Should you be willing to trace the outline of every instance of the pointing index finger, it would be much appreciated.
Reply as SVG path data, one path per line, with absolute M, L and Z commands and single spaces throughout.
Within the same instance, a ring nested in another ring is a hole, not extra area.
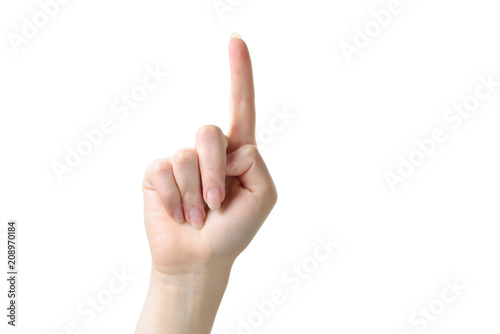
M 229 54 L 231 77 L 230 116 L 230 129 L 228 135 L 228 151 L 231 152 L 246 144 L 256 145 L 255 134 L 255 98 L 251 60 L 249 52 L 246 44 L 237 33 L 231 35 L 229 46 Z

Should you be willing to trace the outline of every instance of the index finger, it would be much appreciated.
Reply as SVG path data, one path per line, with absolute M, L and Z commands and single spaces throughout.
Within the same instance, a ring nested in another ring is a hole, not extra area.
M 229 44 L 229 54 L 231 77 L 230 116 L 230 128 L 228 134 L 228 151 L 231 152 L 246 144 L 256 145 L 255 134 L 255 98 L 251 60 L 247 46 L 238 34 L 232 34 Z

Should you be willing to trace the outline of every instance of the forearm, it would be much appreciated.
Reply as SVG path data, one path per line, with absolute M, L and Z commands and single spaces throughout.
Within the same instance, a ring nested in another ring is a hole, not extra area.
M 146 300 L 137 325 L 135 334 L 210 334 L 214 320 L 228 281 L 231 265 L 223 264 L 218 266 L 198 268 L 192 272 L 173 275 L 167 275 L 152 269 L 150 285 Z

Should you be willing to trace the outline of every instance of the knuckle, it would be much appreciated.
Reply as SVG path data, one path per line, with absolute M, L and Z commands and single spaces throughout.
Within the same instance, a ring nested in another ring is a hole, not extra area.
M 197 161 L 197 153 L 192 149 L 181 149 L 174 154 L 171 159 L 173 164 L 180 165 L 184 165 L 193 163 Z
M 146 168 L 144 175 L 143 186 L 144 187 L 149 189 L 153 187 L 152 183 L 154 178 L 155 178 L 165 172 L 170 172 L 168 171 L 172 169 L 171 168 L 170 162 L 166 159 L 158 159 L 151 161 Z
M 278 193 L 275 186 L 273 184 L 272 196 L 272 200 L 273 206 L 277 203 L 278 199 Z
M 260 155 L 260 154 L 256 145 L 246 144 L 241 147 L 241 148 L 244 155 L 252 159 L 253 160 L 259 157 Z
M 158 159 L 153 162 L 153 173 L 157 175 L 161 175 L 169 173 L 171 173 L 172 169 L 171 162 L 166 159 Z
M 278 194 L 275 186 L 273 182 L 270 182 L 267 187 L 264 188 L 264 193 L 267 194 L 267 198 L 266 202 L 268 203 L 273 207 L 275 206 L 278 200 Z
M 214 125 L 206 125 L 202 127 L 197 131 L 196 138 L 201 141 L 209 141 L 214 140 L 221 137 L 222 133 L 222 130 L 218 127 Z

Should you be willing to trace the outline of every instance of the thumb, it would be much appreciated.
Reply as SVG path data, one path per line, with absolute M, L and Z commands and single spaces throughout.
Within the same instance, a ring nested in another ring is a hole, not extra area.
M 246 144 L 242 146 L 235 151 L 227 155 L 226 174 L 229 176 L 237 176 L 244 187 L 253 193 L 267 197 L 275 203 L 277 199 L 277 194 L 275 186 L 271 176 L 264 161 L 255 145 Z

